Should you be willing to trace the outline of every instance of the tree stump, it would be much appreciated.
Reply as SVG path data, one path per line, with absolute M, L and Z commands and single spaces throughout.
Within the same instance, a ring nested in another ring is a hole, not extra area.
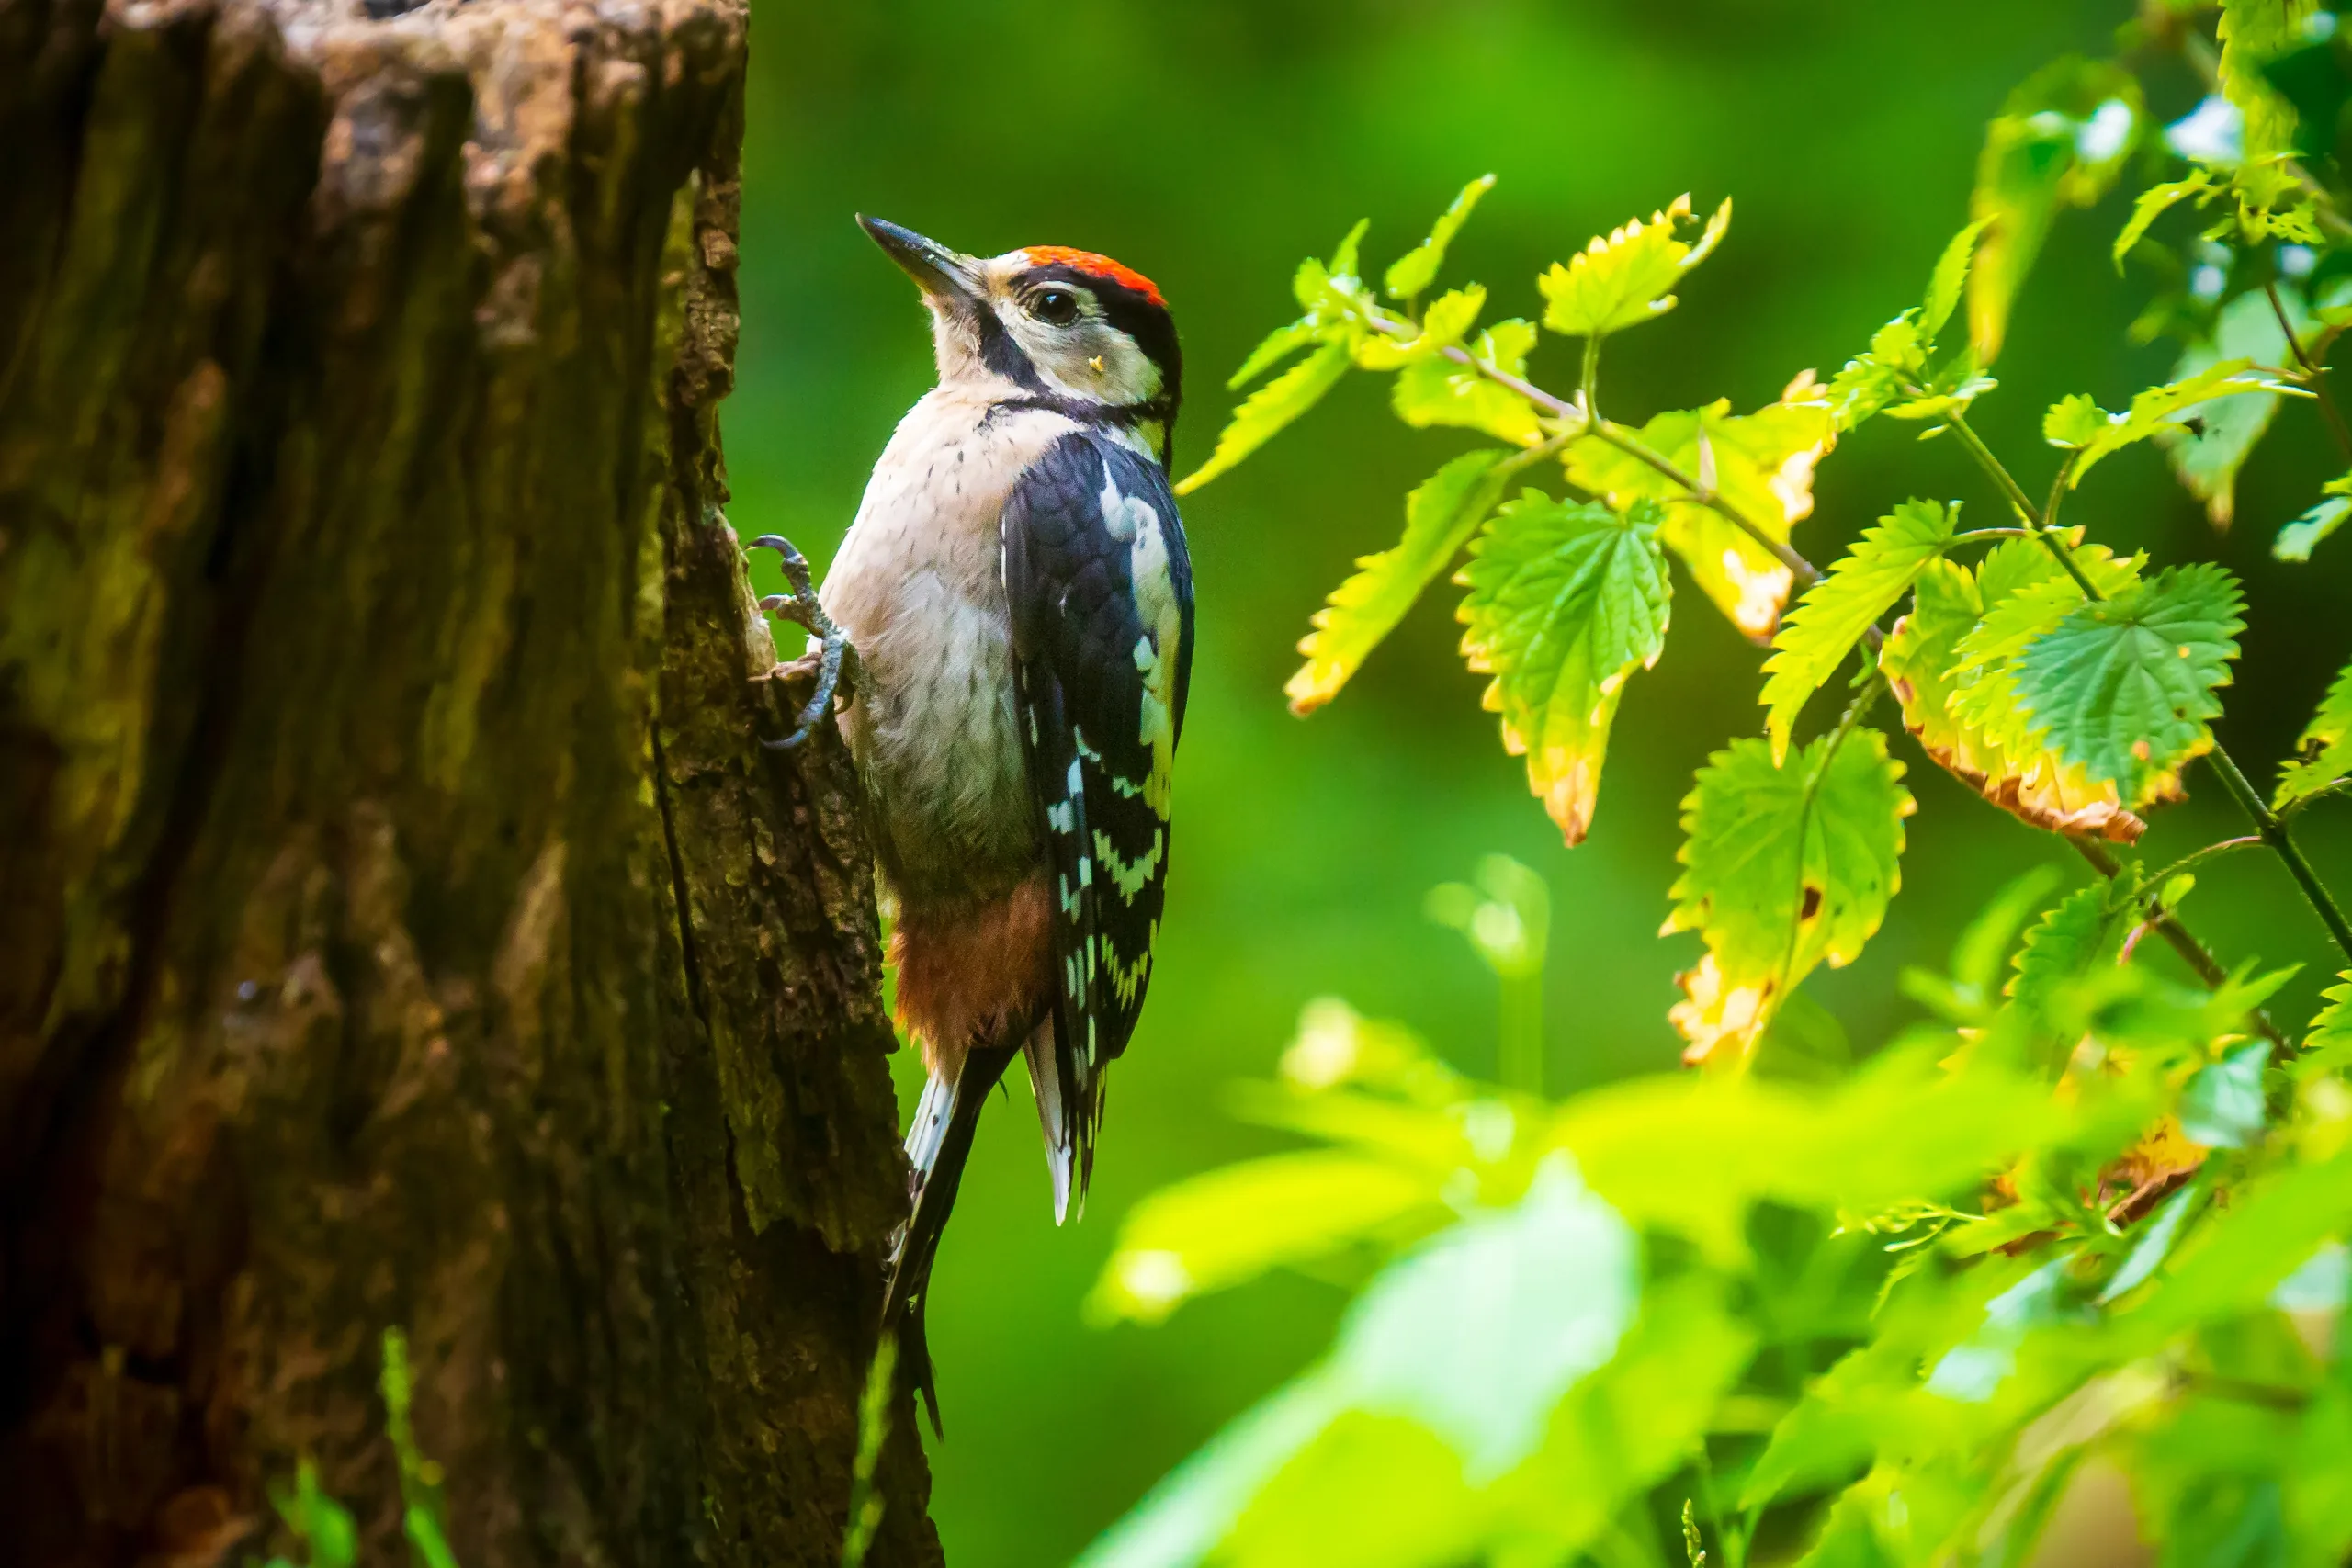
M 775 658 L 727 523 L 715 410 L 731 378 L 744 0 L 0 0 L 0 1562 L 199 1567 L 293 1545 L 266 1499 L 306 1460 L 359 1522 L 363 1562 L 404 1562 L 399 1472 L 378 1387 L 384 1330 L 404 1329 L 415 1371 L 415 1426 L 463 1568 L 526 1563 L 812 1565 L 838 1561 L 887 1235 L 904 1212 L 867 849 L 833 738 L 778 758 L 754 743 L 788 722 L 761 673 Z M 881 1565 L 936 1562 L 921 1450 L 902 1401 L 881 1470 Z

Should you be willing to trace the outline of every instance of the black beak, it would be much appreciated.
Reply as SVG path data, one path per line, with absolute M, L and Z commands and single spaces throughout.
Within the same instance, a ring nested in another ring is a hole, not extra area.
M 861 214 L 856 220 L 885 252 L 916 282 L 929 299 L 950 309 L 977 310 L 982 304 L 979 264 L 974 258 L 951 250 L 903 226 Z

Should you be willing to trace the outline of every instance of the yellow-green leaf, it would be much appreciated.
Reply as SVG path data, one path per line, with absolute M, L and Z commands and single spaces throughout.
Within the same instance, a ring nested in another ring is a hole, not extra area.
M 2091 206 L 2110 186 L 2137 141 L 2145 116 L 2138 79 L 2119 64 L 2069 57 L 2043 68 L 2018 88 L 1988 126 L 1972 198 L 1972 215 L 1985 225 L 1968 288 L 1971 342 L 1978 366 L 1989 367 L 1999 354 L 2012 305 L 2061 206 Z
M 1449 246 L 1481 197 L 1496 185 L 1496 176 L 1490 173 L 1468 183 L 1434 223 L 1427 239 L 1391 265 L 1385 277 L 1385 291 L 1394 299 L 1409 299 L 1426 290 L 1434 282 Z
M 1813 585 L 1778 629 L 1761 697 L 1767 711 L 1767 730 L 1776 764 L 1785 759 L 1792 728 L 1807 699 L 1826 682 L 1862 635 L 1949 547 L 1954 535 L 1959 507 L 1914 499 L 1902 503 L 1859 540 L 1852 550 Z
M 1692 220 L 1687 193 L 1646 221 L 1634 218 L 1605 237 L 1598 237 L 1566 264 L 1555 264 L 1538 281 L 1548 302 L 1544 325 L 1566 335 L 1600 335 L 1649 321 L 1671 310 L 1677 302 L 1669 291 L 1714 248 L 1729 223 L 1732 205 L 1726 198 L 1694 243 L 1678 237 L 1677 227 Z
M 1483 309 L 1487 293 L 1483 286 L 1475 285 L 1449 292 L 1431 302 L 1422 318 L 1419 331 L 1410 339 L 1367 333 L 1356 345 L 1355 357 L 1359 367 L 1377 371 L 1396 369 L 1460 344 Z
M 2120 274 L 2125 257 L 2164 212 L 2185 198 L 2197 197 L 2201 204 L 2214 189 L 2210 171 L 2200 168 L 2180 180 L 2159 184 L 2143 190 L 2135 200 L 2132 213 L 2114 243 L 2111 258 Z
M 1400 419 L 1419 429 L 1439 424 L 1476 429 L 1520 446 L 1532 446 L 1543 438 L 1536 411 L 1524 396 L 1452 359 L 1440 355 L 1418 360 L 1400 370 L 1392 385 L 1392 404 Z M 1521 376 L 1537 334 L 1533 324 L 1514 319 L 1493 323 L 1466 346 L 1473 357 L 1514 376 Z
M 1326 330 L 1312 319 L 1303 319 L 1276 329 L 1259 343 L 1226 383 L 1228 390 L 1238 390 L 1272 367 L 1298 350 L 1318 340 Z
M 1452 459 L 1408 497 L 1405 532 L 1396 547 L 1359 559 L 1357 571 L 1337 587 L 1313 618 L 1313 628 L 1297 649 L 1306 660 L 1284 686 L 1293 713 L 1304 716 L 1332 698 L 1411 606 L 1422 592 L 1467 541 L 1498 497 L 1504 477 L 1496 470 L 1503 453 L 1482 449 Z
M 2272 553 L 2276 558 L 2298 562 L 2308 561 L 2314 547 L 2339 529 L 2347 515 L 2352 515 L 2352 474 L 2346 474 L 2323 487 L 2325 498 L 2280 529 L 2275 540 Z
M 2078 486 L 2088 470 L 2105 457 L 2132 444 L 2189 425 L 2200 406 L 2223 398 L 2258 393 L 2304 395 L 2300 389 L 2254 368 L 2249 359 L 2238 358 L 2210 365 L 2181 380 L 2145 389 L 2134 396 L 2131 408 L 2123 413 L 2105 413 L 2078 394 L 2054 406 L 2045 417 L 2044 434 L 2055 444 L 2073 446 L 2076 454 L 2069 474 L 2069 487 Z
M 1351 352 L 1346 340 L 1331 340 L 1251 394 L 1233 413 L 1207 462 L 1174 486 L 1175 494 L 1185 495 L 1234 468 L 1288 424 L 1312 408 L 1349 370 Z
M 2221 45 L 2217 73 L 2223 94 L 2242 116 L 2242 152 L 2246 163 L 2293 151 L 2297 116 L 2292 105 L 2266 80 L 2262 67 L 2303 40 L 2305 26 L 2320 8 L 2316 0 L 2222 0 L 2216 35 Z
M 1690 1043 L 1686 1061 L 1702 1060 L 1723 1048 L 1745 1053 L 1784 994 L 1824 961 L 1837 967 L 1850 962 L 1877 930 L 1900 883 L 1899 861 L 1914 801 L 1901 784 L 1904 768 L 1888 756 L 1883 735 L 1863 728 L 1839 738 L 1825 735 L 1777 765 L 1762 739 L 1746 739 L 1711 758 L 1683 805 L 1682 873 L 1670 892 L 1675 906 L 1665 930 L 1700 931 L 1708 950 L 1700 965 L 1681 977 L 1687 998 L 1670 1015 Z
M 2281 809 L 2352 773 L 2352 665 L 2347 665 L 2333 681 L 2298 744 L 2298 755 L 2284 765 L 2273 804 Z
M 1461 649 L 1472 671 L 1493 674 L 1483 705 L 1500 715 L 1504 745 L 1511 755 L 1526 755 L 1530 784 L 1571 846 L 1582 840 L 1590 823 L 1610 728 L 1628 674 L 1659 656 L 1668 618 L 1670 585 L 1657 536 L 1663 513 L 1653 502 L 1638 501 L 1622 514 L 1600 505 L 1560 503 L 1532 491 L 1499 511 L 1458 579 L 1470 590 L 1457 614 L 1466 627 Z

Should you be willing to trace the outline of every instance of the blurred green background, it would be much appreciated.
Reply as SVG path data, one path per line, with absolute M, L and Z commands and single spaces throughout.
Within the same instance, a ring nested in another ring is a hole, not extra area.
M 1733 196 L 1734 228 L 1668 319 L 1611 342 L 1603 405 L 1623 421 L 1724 395 L 1750 409 L 1808 365 L 1828 374 L 1918 292 L 1939 245 L 1962 221 L 1983 122 L 2018 79 L 2057 53 L 2105 51 L 2128 6 L 2007 0 L 1951 5 L 1732 0 L 1106 6 L 1070 0 L 841 6 L 764 0 L 756 10 L 745 165 L 741 381 L 724 416 L 737 525 L 787 534 L 823 565 L 895 421 L 933 378 L 914 291 L 850 221 L 872 211 L 977 253 L 1055 242 L 1107 252 L 1155 277 L 1176 308 L 1191 373 L 1178 468 L 1197 464 L 1231 403 L 1221 380 L 1261 333 L 1290 317 L 1289 270 L 1369 214 L 1368 261 L 1385 265 L 1472 175 L 1500 175 L 1448 269 L 1492 288 L 1497 314 L 1534 312 L 1533 274 L 1589 237 L 1689 189 L 1702 209 Z M 1024 1090 L 989 1118 L 944 1250 L 931 1328 L 950 1438 L 933 1448 L 934 1518 L 956 1568 L 1063 1562 L 1221 1423 L 1319 1352 L 1346 1298 L 1339 1286 L 1287 1278 L 1188 1307 L 1159 1329 L 1087 1327 L 1079 1308 L 1130 1203 L 1169 1179 L 1272 1145 L 1224 1113 L 1223 1086 L 1270 1070 L 1305 1000 L 1327 993 L 1418 1027 L 1464 1069 L 1493 1070 L 1493 984 L 1464 942 L 1423 919 L 1423 893 L 1499 849 L 1539 869 L 1554 887 L 1548 1079 L 1555 1089 L 1671 1066 L 1679 1045 L 1663 1016 L 1696 939 L 1658 939 L 1690 774 L 1729 735 L 1758 731 L 1758 656 L 1684 582 L 1666 659 L 1628 690 L 1590 841 L 1563 850 L 1454 656 L 1451 590 L 1426 603 L 1332 708 L 1299 723 L 1279 694 L 1309 615 L 1356 556 L 1394 541 L 1405 491 L 1475 437 L 1397 426 L 1379 378 L 1360 377 L 1259 457 L 1186 504 L 1201 612 L 1169 908 L 1149 1010 L 1116 1081 L 1086 1223 L 1057 1234 Z M 2118 546 L 2224 560 L 2247 580 L 2254 609 L 2223 738 L 2264 782 L 2352 645 L 2352 541 L 2298 570 L 2267 559 L 2269 536 L 2334 471 L 2314 416 L 2291 404 L 2242 481 L 2237 531 L 2218 538 L 2146 446 L 2107 464 L 2070 513 Z M 2137 182 L 2096 211 L 2065 214 L 2017 314 L 1979 428 L 2032 488 L 2052 474 L 2040 412 L 2063 392 L 2087 389 L 2109 407 L 2168 371 L 2178 345 L 2124 341 L 2143 289 L 2115 278 L 2106 251 Z M 1901 742 L 1919 802 L 1894 912 L 1860 963 L 1808 984 L 1868 1046 L 1912 1016 L 1894 984 L 1904 964 L 1937 961 L 1984 897 L 2037 860 L 2081 871 L 2065 848 L 1981 804 Z M 1825 461 L 1797 546 L 1819 563 L 1905 494 L 1964 498 L 1980 526 L 2006 521 L 1957 448 L 1879 420 Z M 2245 854 L 2211 868 L 2188 911 L 2225 958 L 2305 962 L 2281 1016 L 2308 1017 L 2326 964 L 2323 936 L 2274 861 Z M 2207 774 L 2191 773 L 2197 800 L 2161 818 L 2145 846 L 2159 860 L 2242 829 Z M 2352 884 L 2352 838 L 2341 815 L 2307 829 L 2322 868 Z M 1538 378 L 1571 378 L 1573 344 L 1549 344 Z M 2199 96 L 2185 72 L 2158 115 L 2183 114 Z

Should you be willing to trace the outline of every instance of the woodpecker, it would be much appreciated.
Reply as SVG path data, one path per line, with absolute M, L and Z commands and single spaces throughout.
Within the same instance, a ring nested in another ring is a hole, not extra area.
M 959 254 L 896 224 L 861 216 L 863 228 L 915 281 L 928 309 L 939 379 L 897 426 L 820 592 L 793 547 L 773 535 L 755 543 L 780 552 L 794 592 L 763 604 L 811 632 L 815 693 L 779 747 L 798 744 L 843 693 L 838 721 L 860 777 L 892 923 L 898 1019 L 920 1046 L 929 1078 L 906 1141 L 913 1207 L 892 1256 L 883 1323 L 940 1426 L 922 1322 L 933 1264 L 987 1093 L 1023 1055 L 1041 1122 L 1057 1224 L 1084 1206 L 1109 1066 L 1125 1049 L 1146 997 L 1169 863 L 1172 773 L 1193 656 L 1193 594 L 1186 542 L 1165 470 L 1181 393 L 1181 351 L 1167 303 L 1148 278 L 1102 255 L 1062 246 L 1034 246 L 983 259 Z

